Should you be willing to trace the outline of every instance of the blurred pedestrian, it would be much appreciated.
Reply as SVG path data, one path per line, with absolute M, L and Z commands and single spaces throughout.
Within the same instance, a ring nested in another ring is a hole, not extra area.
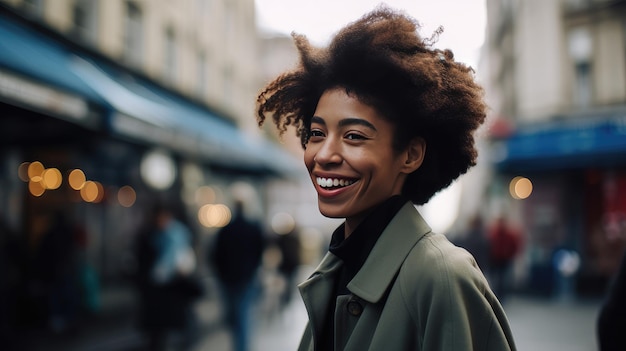
M 140 299 L 140 326 L 148 336 L 148 349 L 152 351 L 169 350 L 174 334 L 178 333 L 183 339 L 177 344 L 181 350 L 189 349 L 193 341 L 194 316 L 192 307 L 194 302 L 202 293 L 202 288 L 194 276 L 196 268 L 196 261 L 192 243 L 192 235 L 189 228 L 179 219 L 175 215 L 174 211 L 166 205 L 157 205 L 150 214 L 148 224 L 139 235 L 137 244 L 138 272 L 137 280 Z
M 484 224 L 483 217 L 479 214 L 477 214 L 470 219 L 469 227 L 464 235 L 458 240 L 457 245 L 466 249 L 473 255 L 482 271 L 486 273 L 489 271 L 489 242 Z
M 19 260 L 21 253 L 20 246 L 18 243 L 18 234 L 0 217 L 0 346 L 7 350 L 13 350 L 16 345 L 15 331 L 15 327 L 17 320 L 17 308 L 20 273 Z
M 249 350 L 251 327 L 250 320 L 253 303 L 258 285 L 258 271 L 261 265 L 265 244 L 264 234 L 261 225 L 245 217 L 243 200 L 237 200 L 234 207 L 232 221 L 217 233 L 212 249 L 208 250 L 210 254 L 208 261 L 212 264 L 215 271 L 225 305 L 226 320 L 232 334 L 236 351 L 245 351 Z
M 72 327 L 76 319 L 79 308 L 80 294 L 77 283 L 78 271 L 78 245 L 75 239 L 75 227 L 64 210 L 60 209 L 50 213 L 48 229 L 44 232 L 35 257 L 35 266 L 36 274 L 42 283 L 44 293 L 47 304 L 47 324 L 55 332 L 62 332 Z
M 514 350 L 515 346 L 505 313 L 475 261 L 467 251 L 454 245 L 442 234 L 433 233 L 414 206 L 423 204 L 476 163 L 473 133 L 485 119 L 484 91 L 475 82 L 470 68 L 455 61 L 451 51 L 431 48 L 431 41 L 418 35 L 418 23 L 404 12 L 381 6 L 340 30 L 326 48 L 313 47 L 304 35 L 293 34 L 300 57 L 300 65 L 271 81 L 258 97 L 258 119 L 261 124 L 268 118 L 283 132 L 293 125 L 304 147 L 304 162 L 317 194 L 319 210 L 326 217 L 346 219 L 332 234 L 329 251 L 310 278 L 298 285 L 310 318 L 298 350 L 499 350 Z
M 490 228 L 488 233 L 489 239 L 489 258 L 490 276 L 495 294 L 502 301 L 507 297 L 512 285 L 512 267 L 515 259 L 521 250 L 522 244 L 521 234 L 508 222 L 504 215 L 499 215 Z
M 599 311 L 596 327 L 597 339 L 599 347 L 599 351 L 621 351 L 626 350 L 626 338 L 622 334 L 626 329 L 626 254 L 624 254 L 617 272 L 613 277 L 607 293 Z
M 294 226 L 292 230 L 286 233 L 282 233 L 278 235 L 276 242 L 281 254 L 281 260 L 278 269 L 285 280 L 285 288 L 281 294 L 280 301 L 280 307 L 285 308 L 290 303 L 297 284 L 296 282 L 298 270 L 301 263 L 301 243 L 298 229 Z

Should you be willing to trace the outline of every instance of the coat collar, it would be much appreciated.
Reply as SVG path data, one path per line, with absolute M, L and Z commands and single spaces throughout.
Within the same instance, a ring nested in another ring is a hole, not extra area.
M 416 243 L 427 233 L 431 231 L 431 229 L 415 208 L 411 202 L 407 202 L 398 212 L 382 233 L 361 269 L 350 282 L 347 287 L 351 292 L 369 302 L 374 303 L 378 302 L 383 296 L 396 275 L 405 259 Z

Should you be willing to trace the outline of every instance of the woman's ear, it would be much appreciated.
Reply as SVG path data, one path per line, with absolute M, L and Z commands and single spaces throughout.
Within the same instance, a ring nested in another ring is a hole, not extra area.
M 405 157 L 404 159 L 404 163 L 402 168 L 402 172 L 408 174 L 412 173 L 420 167 L 424 159 L 426 150 L 426 143 L 424 139 L 420 137 L 417 137 L 412 139 L 407 147 L 404 152 Z

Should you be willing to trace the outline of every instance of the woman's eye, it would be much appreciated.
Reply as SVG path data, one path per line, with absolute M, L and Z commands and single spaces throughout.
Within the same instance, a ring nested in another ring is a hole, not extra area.
M 309 138 L 316 137 L 322 137 L 325 135 L 319 130 L 311 130 L 309 133 Z
M 350 133 L 346 135 L 346 139 L 351 140 L 362 140 L 367 139 L 364 136 L 356 133 Z

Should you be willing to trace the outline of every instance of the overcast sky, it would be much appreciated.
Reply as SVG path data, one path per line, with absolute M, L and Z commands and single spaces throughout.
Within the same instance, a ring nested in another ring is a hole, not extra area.
M 279 32 L 287 35 L 293 31 L 305 35 L 313 42 L 319 45 L 326 44 L 331 36 L 346 24 L 357 19 L 377 6 L 382 1 L 374 0 L 255 0 L 259 25 L 263 30 Z M 458 60 L 477 68 L 479 50 L 484 40 L 485 20 L 485 0 L 386 0 L 385 3 L 391 7 L 403 9 L 420 22 L 423 26 L 420 32 L 423 37 L 428 37 L 440 26 L 444 26 L 444 31 L 435 47 L 452 49 Z

